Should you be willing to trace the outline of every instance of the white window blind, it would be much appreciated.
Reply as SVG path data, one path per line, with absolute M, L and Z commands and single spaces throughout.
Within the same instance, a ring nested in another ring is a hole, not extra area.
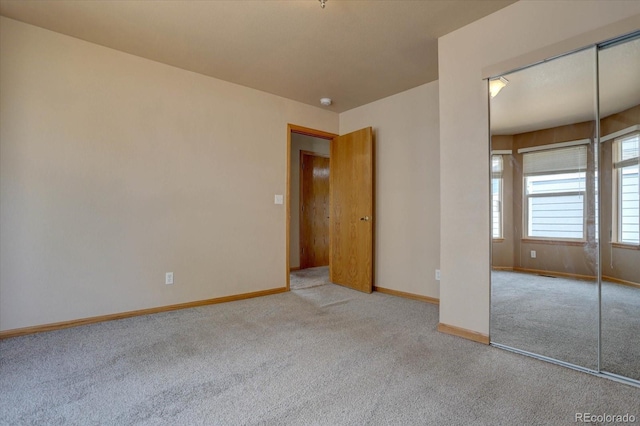
M 493 177 L 500 177 L 502 176 L 503 168 L 503 160 L 502 155 L 493 155 L 492 158 L 492 171 Z
M 586 170 L 587 160 L 587 151 L 586 146 L 577 146 L 575 147 L 563 148 L 544 151 L 531 152 L 523 155 L 523 171 L 525 175 L 529 175 L 547 173 L 555 173 L 581 171 Z

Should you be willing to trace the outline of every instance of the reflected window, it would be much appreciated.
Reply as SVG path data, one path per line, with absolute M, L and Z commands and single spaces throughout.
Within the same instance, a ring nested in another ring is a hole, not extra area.
M 494 239 L 499 239 L 503 238 L 502 229 L 502 208 L 503 176 L 503 160 L 502 155 L 493 155 L 492 158 L 492 235 Z
M 640 177 L 639 158 L 640 132 L 614 140 L 615 153 L 614 160 L 614 193 L 616 197 L 614 205 L 615 218 L 617 222 L 617 242 L 636 245 L 640 245 Z
M 584 240 L 585 231 L 586 165 L 587 151 L 585 146 L 573 146 L 573 147 L 525 153 L 523 159 L 525 209 L 522 210 L 526 216 L 524 220 L 526 237 L 536 239 L 551 239 Z

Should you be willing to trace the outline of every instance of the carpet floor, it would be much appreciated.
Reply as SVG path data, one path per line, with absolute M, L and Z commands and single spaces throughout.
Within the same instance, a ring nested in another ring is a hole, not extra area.
M 235 425 L 246 424 L 311 425 L 426 425 L 512 425 L 517 424 L 574 425 L 576 413 L 611 414 L 631 414 L 640 419 L 640 389 L 437 332 L 438 306 L 379 293 L 365 294 L 327 283 L 265 297 L 144 316 L 13 338 L 0 341 L 0 425 Z
M 492 271 L 491 341 L 588 368 L 597 371 L 598 343 L 598 294 L 595 282 L 564 278 L 558 278 L 518 272 Z M 640 288 L 604 282 L 602 288 L 602 370 L 640 381 Z

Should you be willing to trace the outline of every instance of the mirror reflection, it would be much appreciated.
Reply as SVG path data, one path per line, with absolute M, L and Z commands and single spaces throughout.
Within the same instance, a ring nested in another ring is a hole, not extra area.
M 596 198 L 595 105 L 595 49 L 589 49 L 502 76 L 509 83 L 491 100 L 493 229 L 491 337 L 493 342 L 590 369 L 597 369 L 598 355 L 598 296 L 597 287 L 598 261 L 595 202 Z
M 640 200 L 639 148 L 640 140 L 640 38 L 601 49 L 599 53 L 600 115 L 600 151 L 602 180 L 601 188 L 602 280 L 602 370 L 635 379 L 640 381 L 640 226 L 639 222 Z
M 492 237 L 491 339 L 493 343 L 595 371 L 610 373 L 640 381 L 640 166 L 640 37 L 626 41 L 584 50 L 505 75 L 490 81 Z

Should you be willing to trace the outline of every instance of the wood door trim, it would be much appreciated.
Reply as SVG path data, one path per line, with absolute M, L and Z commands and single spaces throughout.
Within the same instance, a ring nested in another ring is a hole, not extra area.
M 440 332 L 463 338 L 487 345 L 491 343 L 488 335 L 474 331 L 459 327 L 442 323 L 437 324 L 437 330 Z
M 318 156 L 316 157 L 330 158 L 330 156 L 326 154 L 311 151 L 301 150 L 300 149 L 301 158 L 303 154 L 305 155 Z
M 293 133 L 305 135 L 324 139 L 331 140 L 339 135 L 332 133 L 300 126 L 289 124 L 289 133 Z
M 300 134 L 330 140 L 339 135 L 336 134 L 287 123 L 287 155 L 286 160 L 287 166 L 285 203 L 286 215 L 286 250 L 285 257 L 286 291 L 290 291 L 290 233 L 291 211 L 291 204 L 290 200 L 291 196 L 291 137 L 292 133 Z
M 373 286 L 373 291 L 386 294 L 395 296 L 409 299 L 416 300 L 432 304 L 439 305 L 440 301 L 439 299 L 407 292 L 396 290 L 375 286 Z

